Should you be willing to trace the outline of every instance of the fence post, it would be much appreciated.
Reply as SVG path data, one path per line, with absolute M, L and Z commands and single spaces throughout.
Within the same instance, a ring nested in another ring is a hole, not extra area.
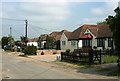
M 72 53 L 73 63 L 75 63 L 74 55 Z
M 61 52 L 61 62 L 63 59 L 63 52 Z
M 89 64 L 92 64 L 93 62 L 93 50 L 89 50 Z
M 101 64 L 101 48 L 100 51 L 100 59 L 99 63 Z
M 109 50 L 110 56 L 112 56 L 112 50 L 111 49 Z

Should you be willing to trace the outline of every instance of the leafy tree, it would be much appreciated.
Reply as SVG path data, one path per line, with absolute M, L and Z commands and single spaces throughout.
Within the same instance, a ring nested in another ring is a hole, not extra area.
M 106 18 L 107 24 L 109 24 L 109 26 L 111 30 L 113 33 L 113 37 L 116 45 L 116 49 L 120 51 L 120 10 L 118 6 L 114 11 L 115 11 L 116 15 L 114 16 L 108 16 L 107 20 Z
M 25 42 L 26 41 L 26 37 L 22 36 L 20 38 L 22 42 Z
M 46 42 L 46 47 L 49 48 L 53 48 L 55 46 L 56 42 L 55 38 L 53 37 L 51 37 L 47 35 Z
M 18 39 L 16 42 L 15 40 L 15 45 L 16 45 L 20 46 L 19 42 L 20 42 Z
M 7 45 L 12 44 L 10 45 L 14 46 L 14 39 L 10 37 L 2 37 L 1 41 L 2 43 L 2 50 L 6 44 Z M 11 42 L 11 40 L 12 40 L 12 41 Z
M 103 25 L 107 23 L 106 21 L 100 21 L 102 22 L 97 22 L 97 25 Z
M 39 36 L 45 36 L 47 34 L 42 34 Z
M 8 37 L 2 37 L 1 41 L 2 43 L 2 50 L 6 44 L 7 45 L 8 45 L 9 39 Z

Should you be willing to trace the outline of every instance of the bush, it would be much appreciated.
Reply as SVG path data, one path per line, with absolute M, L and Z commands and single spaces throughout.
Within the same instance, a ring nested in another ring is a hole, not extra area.
M 25 55 L 36 55 L 37 47 L 32 45 L 33 46 L 27 46 L 24 50 Z
M 54 51 L 53 54 L 57 54 L 57 51 Z
M 69 53 L 70 53 L 70 49 L 66 49 L 66 52 Z
M 5 52 L 7 50 L 11 50 L 11 47 L 9 45 L 8 48 L 4 48 Z
M 92 47 L 96 50 L 97 48 L 97 46 Z
M 42 50 L 41 55 L 44 55 L 44 52 Z
M 120 63 L 118 63 L 118 66 L 120 70 Z

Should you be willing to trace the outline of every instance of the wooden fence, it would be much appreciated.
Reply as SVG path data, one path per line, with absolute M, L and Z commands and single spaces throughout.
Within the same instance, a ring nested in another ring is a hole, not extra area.
M 113 50 L 92 50 L 88 51 L 74 50 L 74 52 L 69 53 L 65 52 L 61 52 L 61 60 L 63 61 L 67 61 L 75 63 L 77 62 L 86 63 L 92 64 L 96 62 L 94 61 L 99 61 L 97 62 L 101 64 L 101 57 L 104 56 L 112 56 L 113 54 Z

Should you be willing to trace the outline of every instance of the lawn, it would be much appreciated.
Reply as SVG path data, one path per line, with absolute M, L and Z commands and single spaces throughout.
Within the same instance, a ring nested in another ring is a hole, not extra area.
M 96 64 L 83 63 L 77 62 L 79 63 L 66 62 L 62 61 L 64 62 L 60 61 L 62 62 L 56 62 L 56 64 L 58 64 L 71 67 L 71 66 L 74 67 L 75 66 L 77 68 L 90 68 L 94 67 L 94 66 L 99 64 L 97 60 L 95 63 Z M 105 56 L 107 57 L 103 57 L 101 58 L 102 62 L 101 61 L 102 64 L 111 63 L 117 63 L 118 57 L 116 56 Z
M 117 63 L 118 57 L 116 56 L 108 56 L 104 57 L 101 57 L 101 62 L 102 64 L 109 63 Z M 94 62 L 97 64 L 98 64 L 98 61 Z
M 104 63 L 116 63 L 118 59 L 118 57 L 116 56 L 110 56 L 106 57 L 102 57 L 101 59 L 102 61 L 102 65 Z

